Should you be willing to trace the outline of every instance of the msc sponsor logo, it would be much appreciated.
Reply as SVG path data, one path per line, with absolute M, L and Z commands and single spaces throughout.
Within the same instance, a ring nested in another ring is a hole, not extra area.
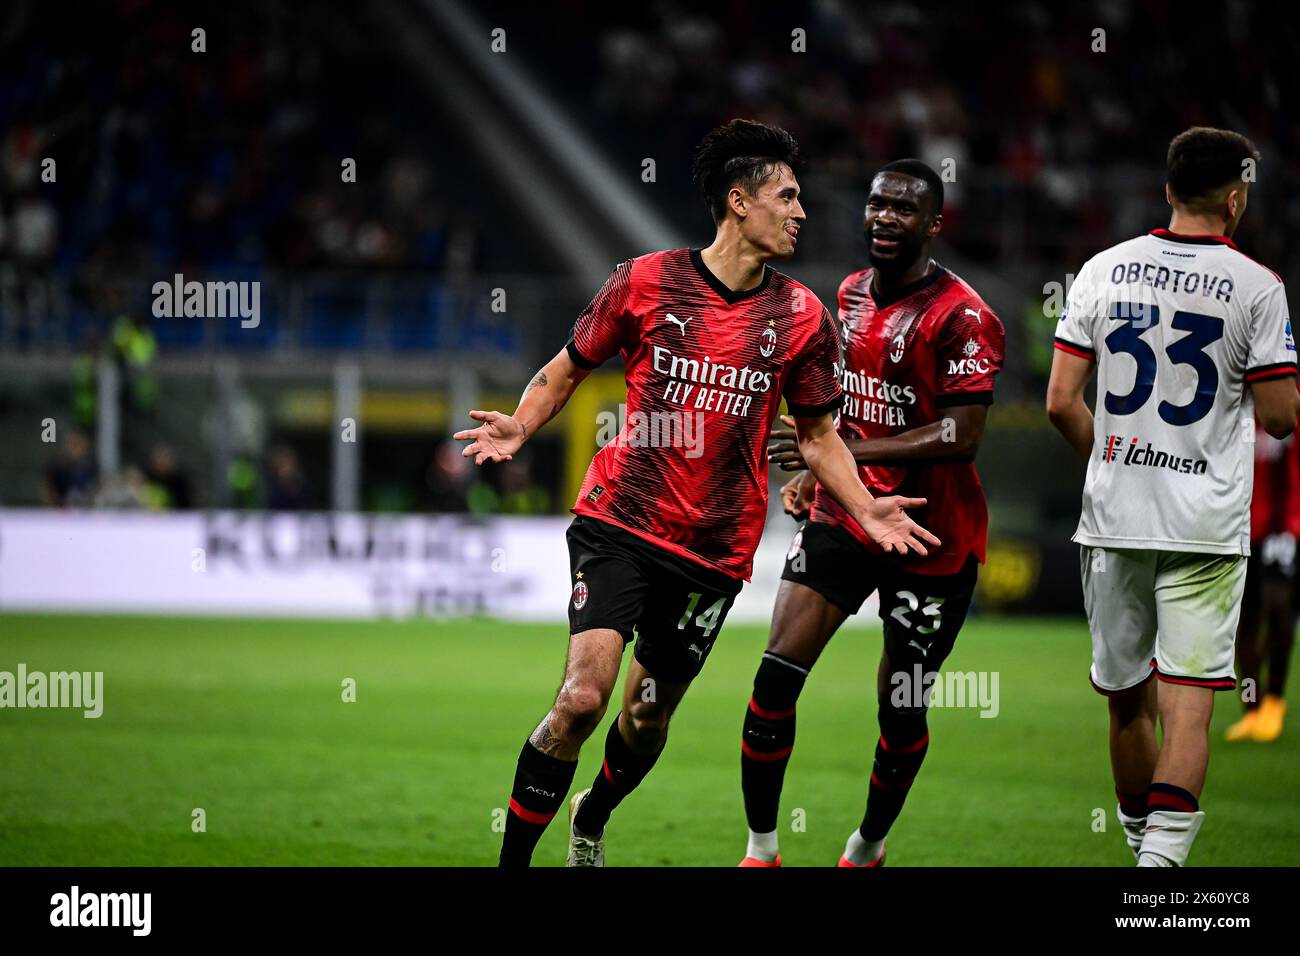
M 990 370 L 988 357 L 983 358 L 967 358 L 959 360 L 949 359 L 947 373 L 949 375 L 962 375 L 987 374 Z
M 1126 437 L 1118 435 L 1107 435 L 1102 450 L 1102 461 L 1106 463 L 1162 468 L 1181 473 L 1197 475 L 1206 473 L 1209 463 L 1204 459 L 1182 457 L 1154 448 L 1150 442 L 1140 446 L 1140 438 L 1135 436 L 1125 445 Z
M 973 338 L 969 338 L 963 347 L 964 358 L 957 360 L 949 359 L 947 375 L 963 375 L 986 374 L 990 371 L 989 358 L 979 356 L 980 345 Z

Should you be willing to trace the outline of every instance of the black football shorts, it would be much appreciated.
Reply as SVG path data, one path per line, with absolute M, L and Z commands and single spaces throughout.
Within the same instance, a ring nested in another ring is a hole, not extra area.
M 655 678 L 672 683 L 688 683 L 699 673 L 743 584 L 740 580 L 675 555 L 623 529 L 586 516 L 577 516 L 567 531 L 572 586 L 568 609 L 571 634 L 602 627 L 617 630 L 628 643 L 636 636 L 635 657 Z
M 823 522 L 803 521 L 787 554 L 782 579 L 807 586 L 850 615 L 856 614 L 872 591 L 879 591 L 880 616 L 884 626 L 884 645 L 894 669 L 907 670 L 919 663 L 924 671 L 936 670 L 950 653 L 973 599 L 978 570 L 978 560 L 973 554 L 959 573 L 943 576 L 908 573 L 898 561 L 868 552 L 851 533 L 839 526 Z

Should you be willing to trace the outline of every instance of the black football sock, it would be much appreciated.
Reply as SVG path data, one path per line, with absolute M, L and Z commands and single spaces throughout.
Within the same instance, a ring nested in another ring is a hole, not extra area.
M 1269 635 L 1269 645 L 1268 652 L 1269 666 L 1267 688 L 1267 694 L 1278 697 L 1284 697 L 1295 630 L 1296 617 L 1287 614 L 1285 626 L 1273 630 Z
M 1147 804 L 1148 796 L 1146 792 L 1140 793 L 1125 793 L 1116 788 L 1115 792 L 1119 805 L 1120 810 L 1128 817 L 1137 819 L 1144 818 L 1147 814 Z
M 742 790 L 749 829 L 755 833 L 770 833 L 776 829 L 780 797 L 785 773 L 795 741 L 796 703 L 808 673 L 807 669 L 778 655 L 768 652 L 763 655 L 754 680 L 753 693 L 744 716 L 741 753 Z
M 653 766 L 659 755 L 645 756 L 635 753 L 624 740 L 619 730 L 621 712 L 612 724 L 606 738 L 604 760 L 601 772 L 597 774 L 589 794 L 582 802 L 574 821 L 575 827 L 582 833 L 593 837 L 601 834 L 612 812 L 625 796 L 638 786 Z
M 564 800 L 572 782 L 578 761 L 564 761 L 541 752 L 526 741 L 519 757 L 507 815 L 499 865 L 503 867 L 522 867 L 530 864 L 532 854 L 546 827 Z
M 909 789 L 922 764 L 928 747 L 929 737 L 925 712 L 907 714 L 899 713 L 890 708 L 881 708 L 879 715 L 881 734 L 877 744 L 865 816 L 858 832 L 865 841 L 874 842 L 884 839 L 902 809 Z

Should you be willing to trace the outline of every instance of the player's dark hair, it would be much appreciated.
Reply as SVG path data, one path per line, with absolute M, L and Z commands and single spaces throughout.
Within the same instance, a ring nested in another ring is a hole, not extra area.
M 1205 127 L 1192 127 L 1174 137 L 1170 143 L 1167 155 L 1167 179 L 1172 196 L 1182 203 L 1194 205 L 1234 182 L 1243 182 L 1247 160 L 1258 161 L 1260 154 L 1251 141 L 1241 134 L 1232 131 Z
M 941 176 L 931 167 L 920 159 L 906 158 L 893 161 L 880 168 L 876 173 L 894 172 L 918 179 L 925 183 L 931 201 L 930 216 L 942 215 L 944 204 L 944 188 Z
M 798 143 L 791 134 L 782 128 L 744 119 L 733 119 L 727 123 L 710 131 L 697 146 L 692 163 L 692 177 L 702 191 L 715 224 L 721 223 L 725 217 L 728 193 L 733 186 L 739 186 L 752 195 L 767 181 L 781 162 L 796 171 L 802 164 Z

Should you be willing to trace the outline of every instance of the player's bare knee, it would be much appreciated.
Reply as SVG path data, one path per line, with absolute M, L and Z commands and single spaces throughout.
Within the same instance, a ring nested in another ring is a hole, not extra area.
M 565 684 L 558 695 L 553 708 L 553 713 L 559 726 L 556 732 L 565 735 L 574 734 L 589 735 L 604 715 L 609 697 L 600 687 L 589 684 Z

